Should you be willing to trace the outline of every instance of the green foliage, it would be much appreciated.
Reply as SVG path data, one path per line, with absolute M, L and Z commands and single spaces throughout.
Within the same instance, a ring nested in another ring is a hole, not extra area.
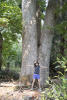
M 67 21 L 62 21 L 61 23 L 55 26 L 56 31 L 57 29 L 57 34 L 59 31 L 59 34 L 65 35 L 67 32 L 66 28 L 67 24 Z
M 56 66 L 56 68 L 60 68 L 64 69 L 64 73 L 65 72 L 67 71 L 67 58 L 66 60 L 63 56 L 61 61 L 58 57 L 57 59 L 57 63 L 60 65 Z
M 0 5 L 0 29 L 2 36 L 4 39 L 4 44 L 6 41 L 9 45 L 10 41 L 14 41 L 17 40 L 17 34 L 21 34 L 22 32 L 22 13 L 20 8 L 16 5 L 15 4 L 14 2 L 10 1 L 11 2 L 7 1 L 9 2 L 5 1 L 6 2 L 1 2 Z
M 19 74 L 17 70 L 16 72 L 16 68 L 13 72 L 13 70 L 11 71 L 4 70 L 0 71 L 0 81 L 3 80 L 1 81 L 5 80 L 3 81 L 9 81 L 18 80 L 19 78 Z
M 46 10 L 46 1 L 44 0 L 39 0 L 37 1 L 39 6 L 40 12 L 40 18 L 44 20 L 44 16 L 45 17 L 44 13 Z
M 10 31 L 14 33 L 18 33 L 19 34 L 20 33 L 21 35 L 22 29 L 22 22 L 21 24 L 22 17 L 22 13 L 19 7 L 10 2 L 8 2 L 4 1 L 6 2 L 1 2 L 0 7 L 0 17 L 2 18 L 6 18 L 8 21 L 8 27 L 7 25 L 8 28 L 7 29 L 10 33 Z M 1 27 L 6 28 L 4 26 Z M 1 21 L 2 23 L 2 20 Z
M 63 3 L 61 8 L 59 3 L 56 10 L 55 9 L 55 13 L 58 17 L 61 12 L 63 15 L 66 13 L 67 9 L 67 1 L 62 1 Z M 59 2 L 60 2 L 60 1 L 59 0 Z
M 50 82 L 47 82 L 49 86 L 49 88 L 46 88 L 44 94 L 46 96 L 43 96 L 44 99 L 42 100 L 66 100 L 67 98 L 67 80 L 65 76 L 66 74 L 63 75 L 61 72 L 57 72 L 59 73 L 58 76 L 55 76 L 56 80 L 55 78 L 56 81 L 54 81 L 50 79 Z M 58 59 L 57 58 L 58 66 L 56 68 L 59 66 L 59 67 L 63 66 L 61 67 L 64 68 L 65 74 L 67 72 L 67 68 L 66 63 L 67 65 L 67 61 L 64 57 L 62 60 Z
M 0 18 L 0 28 L 2 26 L 6 27 L 8 24 L 8 19 L 6 18 Z
M 41 12 L 45 11 L 46 9 L 46 1 L 44 0 L 40 1 L 42 0 L 38 0 L 38 2 Z
M 18 42 L 19 36 L 20 34 L 20 38 L 21 40 L 22 28 L 22 12 L 20 8 L 18 6 L 16 1 L 14 0 L 1 0 L 0 3 L 0 34 L 2 34 L 3 42 L 3 51 L 2 49 L 3 64 L 7 65 L 5 64 L 12 62 L 10 61 L 16 60 L 17 56 L 17 51 L 15 51 L 19 48 L 16 47 L 18 45 L 16 43 Z M 12 44 L 16 44 L 17 45 L 15 46 L 15 45 Z
M 20 5 L 21 5 L 22 0 L 16 0 L 17 4 Z
M 10 66 L 9 67 L 11 68 L 8 68 L 12 70 L 13 68 L 16 69 L 13 67 L 17 67 L 15 68 L 20 67 L 21 67 L 21 61 L 22 57 L 21 59 L 22 53 L 22 43 L 18 42 L 20 43 L 17 42 L 14 42 L 10 48 L 8 48 L 4 47 L 7 49 L 3 49 L 3 65 L 7 67 L 9 66 L 7 66 L 8 62 Z M 6 46 L 7 45 L 8 47 L 7 43 L 6 45 L 3 46 Z
M 56 61 L 57 57 L 62 58 L 63 55 L 67 60 L 67 9 L 66 11 L 67 7 L 67 1 L 65 0 L 64 0 L 61 8 L 59 3 L 58 6 L 56 10 L 55 9 L 56 18 L 55 22 L 56 20 L 56 24 L 54 28 L 55 34 L 54 36 L 52 49 L 51 56 L 51 66 L 54 66 L 53 63 Z M 53 69 L 52 70 L 56 68 L 53 67 Z M 55 71 L 56 73 L 56 70 Z M 52 67 L 51 67 L 51 68 L 52 68 Z
M 66 8 L 67 10 L 67 2 L 65 1 L 64 0 L 62 7 L 60 7 L 60 4 L 56 10 L 57 19 L 57 23 L 55 27 L 56 33 L 56 34 L 60 33 L 58 34 L 63 35 L 64 39 L 66 39 L 67 37 L 67 33 L 66 35 L 67 31 L 67 18 L 66 20 L 67 14 L 66 15 L 67 11 Z

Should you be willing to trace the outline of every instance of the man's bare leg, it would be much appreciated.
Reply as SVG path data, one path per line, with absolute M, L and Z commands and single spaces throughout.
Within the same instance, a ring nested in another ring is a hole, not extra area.
M 32 90 L 34 85 L 35 80 L 34 78 L 32 84 Z
M 38 79 L 38 84 L 40 89 L 41 88 L 40 85 L 40 79 Z
M 40 80 L 41 79 L 38 79 L 39 89 L 37 90 L 41 91 Z

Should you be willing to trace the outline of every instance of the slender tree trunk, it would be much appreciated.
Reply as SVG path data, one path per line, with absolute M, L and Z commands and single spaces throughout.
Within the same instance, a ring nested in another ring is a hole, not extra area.
M 55 22 L 54 15 L 55 5 L 55 1 L 57 0 L 51 1 L 53 0 L 49 0 L 49 2 L 46 12 L 46 16 L 45 17 L 43 30 L 41 36 L 41 42 L 40 40 L 41 44 L 39 50 L 39 60 L 41 67 L 40 72 L 41 80 L 40 80 L 41 82 L 41 86 L 44 86 L 46 80 L 48 79 L 49 75 L 49 71 L 50 57 L 51 48 L 52 44 L 53 36 L 54 35 L 53 32 L 54 34 L 53 29 Z
M 37 57 L 37 36 L 36 21 L 36 0 L 22 0 L 22 6 L 23 20 L 24 31 L 22 39 L 22 48 L 23 46 L 22 53 L 22 61 L 21 74 L 21 78 L 26 75 L 26 76 L 29 75 L 32 77 L 33 69 L 33 64 L 35 59 L 36 61 Z
M 2 47 L 3 41 L 1 33 L 0 34 L 0 69 L 1 71 L 2 63 Z

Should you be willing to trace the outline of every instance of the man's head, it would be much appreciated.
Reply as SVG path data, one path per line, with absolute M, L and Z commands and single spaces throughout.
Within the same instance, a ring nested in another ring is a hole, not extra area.
M 36 61 L 34 61 L 34 65 L 36 66 Z
M 37 66 L 39 65 L 38 59 L 37 61 L 34 61 L 34 65 Z
M 39 64 L 38 59 L 36 62 L 36 66 L 40 65 Z

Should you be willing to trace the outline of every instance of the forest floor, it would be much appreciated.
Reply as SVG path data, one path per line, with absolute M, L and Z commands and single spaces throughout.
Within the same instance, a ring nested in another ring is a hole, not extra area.
M 4 70 L 0 72 L 0 100 L 41 100 L 41 97 L 42 98 L 46 97 L 47 98 L 48 91 L 45 90 L 50 87 L 51 90 L 53 86 L 53 84 L 51 88 L 48 84 L 46 87 L 45 86 L 41 92 L 37 90 L 39 89 L 35 88 L 32 92 L 31 89 L 30 87 L 31 87 L 31 84 L 28 84 L 29 86 L 24 86 L 21 88 L 19 88 L 19 80 L 18 82 L 19 78 L 19 74 L 13 71 L 9 71 L 9 72 L 5 70 L 4 72 Z M 59 83 L 60 85 L 60 81 L 56 79 L 53 79 L 52 81 L 58 84 Z M 29 98 L 31 99 L 26 99 Z M 43 100 L 45 99 L 42 99 Z
M 24 88 L 20 90 L 20 89 L 17 88 L 18 82 L 17 81 L 14 81 L 14 82 L 0 82 L 0 100 L 27 100 L 27 99 L 23 99 L 27 97 L 33 98 L 31 100 L 35 100 L 34 98 L 36 98 L 36 100 L 39 100 L 38 98 L 40 98 L 41 95 L 41 92 L 38 91 L 38 90 L 34 90 L 32 91 L 29 89 L 28 88 Z M 41 99 L 40 100 L 41 100 Z
M 33 99 L 29 99 L 31 100 L 36 100 L 34 99 L 35 97 L 36 99 L 37 100 L 40 100 L 38 99 L 41 95 L 41 92 L 38 91 L 38 89 L 36 89 L 32 91 L 31 92 L 30 86 L 23 86 L 21 90 L 21 88 L 19 88 L 19 83 L 18 78 L 19 80 L 19 74 L 17 72 L 13 71 L 2 70 L 1 72 L 0 70 L 0 100 L 29 100 L 27 99 L 25 99 L 29 97 Z

